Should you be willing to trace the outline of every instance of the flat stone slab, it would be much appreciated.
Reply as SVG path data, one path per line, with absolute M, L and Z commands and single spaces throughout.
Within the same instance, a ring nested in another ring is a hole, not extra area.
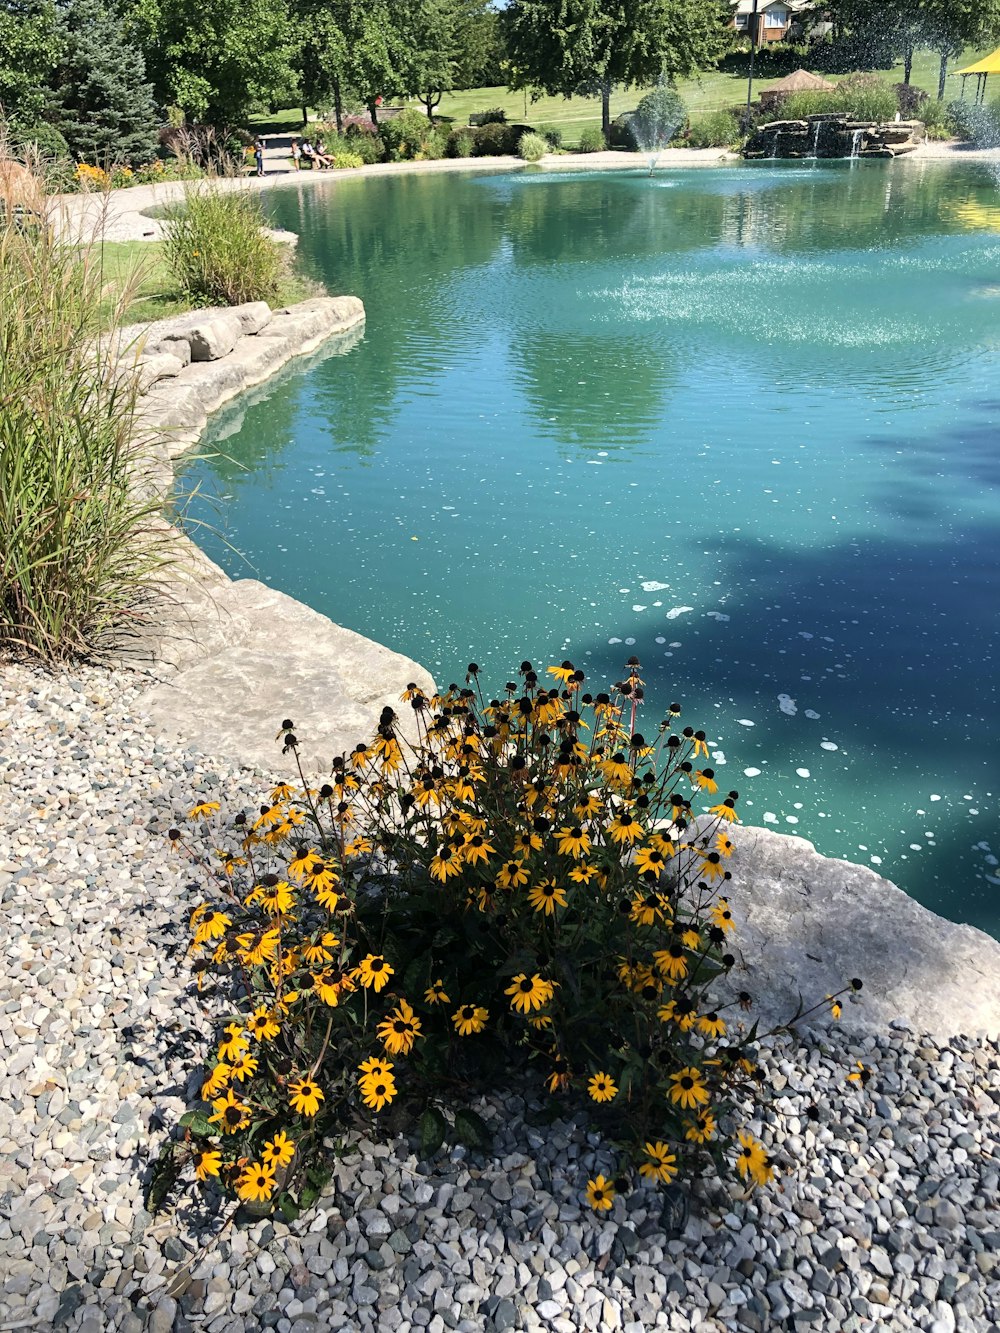
M 737 827 L 731 832 L 737 847 L 730 863 L 734 879 L 729 899 L 738 928 L 730 948 L 739 960 L 731 975 L 732 988 L 763 997 L 744 1018 L 761 1018 L 761 1029 L 792 1016 L 801 997 L 810 1005 L 857 977 L 864 983 L 858 1004 L 845 1002 L 840 1026 L 864 1033 L 885 1033 L 892 1018 L 904 1017 L 916 1031 L 945 1040 L 957 1034 L 1000 1036 L 1000 943 L 971 926 L 956 924 L 939 917 L 867 867 L 820 855 L 808 840 L 751 827 Z M 801 1026 L 816 1029 L 831 1027 L 828 1004 Z

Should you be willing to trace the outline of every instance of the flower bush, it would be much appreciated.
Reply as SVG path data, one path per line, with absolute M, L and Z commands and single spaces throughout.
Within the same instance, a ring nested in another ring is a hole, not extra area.
M 570 661 L 538 674 L 528 661 L 497 698 L 486 698 L 473 663 L 465 681 L 431 698 L 411 684 L 400 701 L 413 716 L 417 740 L 408 744 L 393 709 L 384 709 L 374 739 L 335 759 L 326 782 L 307 782 L 292 719 L 284 720 L 278 738 L 297 764 L 300 782 L 278 782 L 257 813 L 236 815 L 224 837 L 215 836 L 219 802 L 202 800 L 189 811 L 192 832 L 170 837 L 206 873 L 213 889 L 189 918 L 197 985 L 221 1003 L 220 1036 L 201 1078 L 201 1106 L 184 1116 L 185 1140 L 167 1146 L 155 1179 L 160 1195 L 177 1176 L 216 1177 L 241 1200 L 294 1213 L 318 1191 L 325 1142 L 345 1128 L 401 1111 L 419 1126 L 421 1151 L 430 1156 L 450 1135 L 486 1147 L 488 1128 L 466 1105 L 471 1096 L 522 1075 L 553 1096 L 580 1098 L 620 1156 L 624 1171 L 659 1184 L 710 1166 L 761 1186 L 774 1176 L 774 1163 L 744 1125 L 745 1108 L 760 1096 L 756 1025 L 748 1027 L 749 994 L 726 1000 L 719 985 L 733 966 L 734 919 L 729 904 L 738 792 L 720 792 L 705 732 L 681 726 L 676 704 L 648 738 L 635 729 L 644 689 L 634 657 L 612 691 L 592 694 Z M 598 1211 L 612 1207 L 616 1187 L 600 1177 L 586 1184 L 586 1197 Z

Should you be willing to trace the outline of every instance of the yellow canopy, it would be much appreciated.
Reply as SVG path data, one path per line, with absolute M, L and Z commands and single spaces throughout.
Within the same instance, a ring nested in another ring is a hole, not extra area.
M 977 75 L 1000 74 L 1000 47 L 993 52 L 980 61 L 961 70 L 955 72 L 960 75 Z

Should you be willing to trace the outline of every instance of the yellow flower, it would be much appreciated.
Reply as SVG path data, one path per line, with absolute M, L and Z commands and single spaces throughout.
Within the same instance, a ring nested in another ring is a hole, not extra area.
M 838 998 L 828 994 L 825 999 L 830 1002 L 832 1018 L 837 1022 L 841 1018 L 842 1012 L 842 1006 Z
M 246 965 L 253 967 L 275 961 L 280 941 L 280 933 L 276 928 L 260 933 L 249 933 L 238 935 L 239 956 Z
M 311 1117 L 316 1114 L 321 1103 L 324 1099 L 324 1094 L 318 1085 L 307 1076 L 288 1084 L 289 1102 L 293 1109 L 303 1115 Z
M 302 883 L 309 868 L 314 861 L 320 860 L 319 855 L 314 849 L 300 846 L 288 864 L 288 874 L 290 879 L 297 883 Z
M 421 1022 L 405 999 L 401 999 L 397 1007 L 389 1012 L 386 1018 L 377 1026 L 377 1034 L 390 1054 L 408 1054 L 421 1034 Z
M 739 817 L 736 812 L 734 806 L 735 797 L 727 797 L 723 802 L 710 808 L 710 813 L 728 822 L 739 822 Z
M 550 879 L 545 879 L 530 889 L 528 896 L 528 902 L 538 912 L 542 912 L 546 915 L 554 915 L 556 906 L 567 907 L 567 902 L 565 890 L 558 886 Z
M 605 1179 L 604 1175 L 598 1175 L 594 1180 L 588 1180 L 586 1191 L 587 1199 L 593 1209 L 598 1212 L 610 1210 L 613 1206 L 615 1197 L 615 1189 L 613 1183 Z
M 463 851 L 452 844 L 446 843 L 441 846 L 429 865 L 429 872 L 431 877 L 445 883 L 448 878 L 456 876 L 461 873 L 464 862 Z
M 229 1065 L 223 1062 L 218 1062 L 201 1086 L 201 1100 L 210 1101 L 219 1095 L 231 1080 L 232 1071 Z
M 614 1099 L 619 1089 L 610 1076 L 603 1072 L 599 1072 L 589 1079 L 588 1088 L 588 1093 L 593 1100 L 599 1103 L 606 1103 Z
M 871 1078 L 873 1071 L 858 1060 L 854 1069 L 847 1076 L 848 1080 L 856 1083 L 861 1087 L 865 1087 Z
M 220 803 L 213 801 L 204 801 L 195 805 L 188 813 L 188 819 L 205 819 L 220 809 Z
M 680 980 L 687 976 L 688 968 L 688 962 L 685 948 L 679 943 L 675 942 L 666 949 L 655 951 L 653 955 L 655 964 L 662 974 L 672 981 Z
M 577 862 L 568 872 L 568 877 L 572 882 L 587 884 L 594 878 L 600 874 L 597 867 L 589 863 Z
M 670 1100 L 684 1109 L 695 1109 L 709 1102 L 710 1098 L 708 1090 L 704 1083 L 702 1073 L 695 1067 L 686 1067 L 671 1076 L 672 1085 L 669 1091 Z
M 594 819 L 601 809 L 601 801 L 596 792 L 590 792 L 581 798 L 573 807 L 574 814 L 581 820 Z
M 219 1056 L 222 1061 L 230 1063 L 240 1058 L 248 1052 L 249 1048 L 242 1026 L 236 1023 L 231 1023 L 224 1028 L 228 1038 L 219 1044 Z
M 220 1151 L 209 1149 L 207 1150 L 195 1150 L 192 1157 L 192 1161 L 196 1177 L 200 1181 L 204 1181 L 210 1177 L 219 1177 L 222 1158 Z
M 273 883 L 257 884 L 246 900 L 248 905 L 258 904 L 267 915 L 282 915 L 288 913 L 294 902 L 291 886 L 285 881 L 279 881 Z
M 373 1072 L 363 1074 L 359 1080 L 359 1086 L 364 1103 L 372 1109 L 377 1112 L 392 1101 L 396 1094 L 397 1090 L 393 1077 L 390 1072 Z
M 564 661 L 561 666 L 550 666 L 546 668 L 547 673 L 553 675 L 560 683 L 565 685 L 570 683 L 576 674 L 576 670 L 572 663 L 568 661 Z
M 376 955 L 368 954 L 358 965 L 356 970 L 357 978 L 365 988 L 373 988 L 378 994 L 388 983 L 389 979 L 394 973 L 394 969 L 387 963 L 382 955 Z
M 338 900 L 334 889 L 340 878 L 333 863 L 316 858 L 302 870 L 302 876 L 307 886 L 317 897 L 322 905 L 331 911 L 335 910 Z
M 479 833 L 467 836 L 462 852 L 467 864 L 474 865 L 488 861 L 489 856 L 496 853 L 496 847 Z
M 272 1139 L 265 1142 L 261 1153 L 263 1161 L 275 1168 L 282 1168 L 290 1165 L 295 1153 L 295 1143 L 283 1131 L 279 1131 Z
M 766 1153 L 762 1145 L 746 1132 L 741 1130 L 738 1134 L 739 1141 L 741 1146 L 736 1163 L 739 1174 L 745 1179 L 749 1176 L 753 1177 L 766 1161 Z
M 716 848 L 725 859 L 730 857 L 735 849 L 735 844 L 726 833 L 720 832 L 716 838 Z
M 534 1009 L 540 1009 L 551 1000 L 553 993 L 552 983 L 535 974 L 529 979 L 524 972 L 513 977 L 511 984 L 504 993 L 510 997 L 512 1008 L 527 1015 Z
M 649 1179 L 661 1181 L 667 1184 L 678 1172 L 675 1155 L 669 1151 L 669 1145 L 660 1141 L 651 1142 L 647 1141 L 644 1146 L 645 1152 L 648 1160 L 639 1166 L 640 1174 Z
M 725 1034 L 727 1026 L 724 1020 L 715 1012 L 711 1012 L 698 1018 L 697 1025 L 699 1031 L 708 1036 L 714 1038 Z
M 718 789 L 718 785 L 715 779 L 714 770 L 707 767 L 703 769 L 695 771 L 692 778 L 692 782 L 696 787 L 714 794 Z
M 685 1121 L 685 1136 L 688 1141 L 703 1144 L 713 1137 L 716 1129 L 716 1123 L 714 1117 L 710 1111 L 703 1111 L 697 1115 L 694 1121 Z
M 652 874 L 659 877 L 667 867 L 667 857 L 658 847 L 646 846 L 637 850 L 635 857 L 636 868 L 640 874 Z
M 220 938 L 232 923 L 229 916 L 218 910 L 208 910 L 198 921 L 194 937 L 194 943 L 199 944 Z
M 669 900 L 665 895 L 655 892 L 634 898 L 631 907 L 630 918 L 634 924 L 645 926 L 651 926 L 669 917 Z
M 425 1002 L 432 1005 L 441 1003 L 446 1004 L 450 1004 L 450 998 L 445 991 L 444 984 L 442 979 L 438 979 L 432 983 L 430 987 L 425 991 L 424 996 Z
M 523 886 L 528 882 L 529 876 L 522 860 L 518 859 L 510 859 L 502 865 L 496 875 L 496 884 L 503 888 L 510 889 Z
M 539 834 L 533 830 L 525 830 L 515 836 L 513 847 L 515 854 L 522 858 L 529 858 L 534 851 L 542 850 L 543 840 Z
M 728 934 L 735 930 L 735 922 L 727 899 L 721 898 L 710 907 L 710 915 L 714 924 Z
M 224 1096 L 213 1101 L 214 1114 L 208 1118 L 210 1123 L 215 1123 L 219 1125 L 222 1132 L 227 1134 L 234 1133 L 250 1124 L 251 1115 L 249 1109 L 229 1089 Z
M 320 939 L 305 947 L 302 954 L 304 961 L 310 966 L 315 966 L 332 960 L 335 950 L 341 941 L 330 931 L 323 933 Z
M 477 1034 L 483 1031 L 489 1016 L 488 1009 L 469 1004 L 460 1007 L 452 1017 L 453 1023 L 459 1034 L 463 1036 Z
M 644 830 L 642 825 L 630 810 L 624 810 L 609 823 L 608 830 L 613 841 L 620 845 L 628 844 L 630 846 L 643 834 Z
M 256 1074 L 258 1066 L 258 1060 L 248 1054 L 244 1054 L 237 1060 L 233 1061 L 231 1068 L 232 1076 L 240 1082 L 252 1077 Z
M 244 1169 L 237 1182 L 237 1195 L 244 1202 L 267 1201 L 275 1189 L 275 1165 L 250 1162 Z
M 591 846 L 591 841 L 589 836 L 579 825 L 560 828 L 555 835 L 557 842 L 557 851 L 559 855 L 570 856 L 577 860 L 588 853 Z
M 560 1055 L 556 1054 L 553 1058 L 553 1069 L 546 1081 L 548 1089 L 551 1093 L 563 1090 L 569 1085 L 572 1076 L 567 1061 Z

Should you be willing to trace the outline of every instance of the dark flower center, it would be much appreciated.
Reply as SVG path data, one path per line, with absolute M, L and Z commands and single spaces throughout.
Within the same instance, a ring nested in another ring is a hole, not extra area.
M 686 1076 L 681 1079 L 681 1087 L 686 1090 L 690 1090 L 695 1085 L 693 1080 L 690 1076 Z
M 520 984 L 520 990 L 525 993 L 533 992 L 534 987 L 534 983 L 525 977 Z

